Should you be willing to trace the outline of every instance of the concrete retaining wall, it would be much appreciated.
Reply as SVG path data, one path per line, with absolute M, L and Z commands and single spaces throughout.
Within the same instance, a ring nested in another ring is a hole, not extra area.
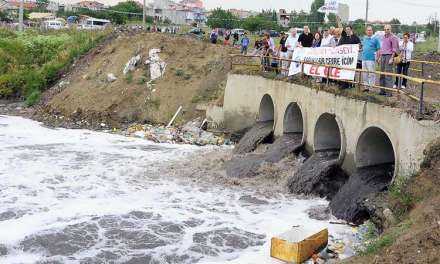
M 268 94 L 274 103 L 273 112 L 275 136 L 283 134 L 284 128 L 285 113 L 290 103 L 296 103 L 302 113 L 303 123 L 304 142 L 307 150 L 312 151 L 319 149 L 333 148 L 339 144 L 341 150 L 340 158 L 343 168 L 349 172 L 353 172 L 356 167 L 373 165 L 395 159 L 396 168 L 395 173 L 404 176 L 410 176 L 418 170 L 423 157 L 423 151 L 428 143 L 440 135 L 440 125 L 430 121 L 417 121 L 410 116 L 398 109 L 348 98 L 294 84 L 281 81 L 276 81 L 257 76 L 229 74 L 224 98 L 223 115 L 224 120 L 217 120 L 230 130 L 239 130 L 254 125 L 260 114 L 265 120 L 272 111 L 265 100 L 261 103 L 263 97 Z M 371 129 L 364 134 L 365 138 L 358 143 L 360 137 L 368 129 L 373 127 L 378 129 Z M 383 134 L 387 136 L 392 145 L 391 149 L 384 138 Z M 320 132 L 314 131 L 320 118 Z M 335 124 L 339 130 L 339 139 L 334 132 Z M 377 139 L 372 139 L 368 137 L 377 137 Z M 334 123 L 330 122 L 333 117 Z

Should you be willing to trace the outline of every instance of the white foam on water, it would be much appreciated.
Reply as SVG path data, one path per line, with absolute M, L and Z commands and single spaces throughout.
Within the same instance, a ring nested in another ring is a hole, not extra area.
M 236 188 L 216 187 L 207 188 L 188 182 L 158 175 L 157 169 L 168 166 L 169 161 L 203 155 L 215 147 L 200 147 L 185 145 L 159 144 L 140 139 L 85 130 L 49 129 L 36 122 L 18 117 L 0 116 L 0 243 L 8 247 L 8 255 L 0 257 L 0 263 L 34 263 L 39 260 L 58 259 L 64 263 L 75 263 L 88 257 L 94 257 L 101 251 L 123 252 L 115 263 L 122 263 L 137 255 L 150 255 L 158 259 L 171 254 L 193 257 L 181 262 L 188 263 L 197 259 L 201 263 L 280 263 L 269 256 L 270 238 L 284 232 L 294 225 L 317 229 L 328 228 L 334 237 L 346 237 L 351 235 L 350 227 L 329 225 L 327 221 L 311 220 L 305 211 L 312 206 L 327 205 L 326 201 L 319 199 L 300 200 L 282 196 L 271 198 L 262 197 L 253 191 Z M 96 235 L 96 241 L 68 255 L 49 254 L 44 248 L 25 249 L 23 242 L 41 234 L 62 233 L 66 227 L 88 223 L 98 227 L 92 235 Z M 166 243 L 150 248 L 130 246 L 130 238 L 121 236 L 110 238 L 111 228 L 101 223 L 106 219 L 115 219 L 124 231 L 137 233 L 147 230 Z M 194 251 L 196 235 L 219 230 L 224 230 L 243 239 L 245 246 L 235 246 L 225 240 L 207 239 L 206 245 L 217 252 L 212 255 Z M 245 194 L 267 202 L 263 203 L 247 203 L 239 200 Z M 144 218 L 131 215 L 133 211 L 148 213 L 153 216 Z M 175 228 L 172 224 L 176 224 L 178 230 L 174 233 L 168 230 Z M 183 224 L 191 220 L 194 224 Z

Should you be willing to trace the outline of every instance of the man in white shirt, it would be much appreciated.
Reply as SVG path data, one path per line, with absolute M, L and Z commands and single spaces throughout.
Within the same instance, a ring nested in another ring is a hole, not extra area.
M 297 49 L 298 45 L 298 37 L 297 31 L 295 28 L 291 28 L 289 31 L 290 33 L 286 41 L 287 53 L 287 57 L 288 59 L 292 59 L 293 53 L 296 47 Z M 286 70 L 290 68 L 290 62 L 285 65 Z
M 291 28 L 289 31 L 290 33 L 286 41 L 286 45 L 288 52 L 288 57 L 291 58 L 294 51 L 294 49 L 298 47 L 298 38 L 297 31 L 295 28 Z
M 324 28 L 323 35 L 321 43 L 321 47 L 331 47 L 331 41 L 333 37 L 329 32 L 329 30 L 325 29 Z

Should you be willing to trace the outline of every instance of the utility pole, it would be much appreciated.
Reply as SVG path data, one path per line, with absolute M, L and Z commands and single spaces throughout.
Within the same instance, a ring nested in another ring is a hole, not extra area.
M 143 25 L 147 24 L 146 23 L 146 0 L 143 0 Z
M 366 28 L 368 24 L 368 20 L 369 6 L 369 0 L 366 0 L 366 9 L 365 22 L 365 26 Z
M 19 31 L 23 31 L 24 28 L 23 23 L 23 18 L 24 14 L 23 16 L 24 10 L 24 0 L 22 0 L 20 1 L 19 14 Z
M 440 25 L 438 26 L 439 30 L 438 43 L 438 50 L 436 51 L 440 52 Z

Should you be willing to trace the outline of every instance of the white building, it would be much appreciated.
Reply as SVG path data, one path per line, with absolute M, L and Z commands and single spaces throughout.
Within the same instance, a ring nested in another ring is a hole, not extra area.
M 347 23 L 349 21 L 350 15 L 350 9 L 348 4 L 339 3 L 338 10 L 338 15 L 341 19 L 342 22 Z
M 148 15 L 152 16 L 157 21 L 163 21 L 168 19 L 174 24 L 188 24 L 194 22 L 204 22 L 206 19 L 205 14 L 205 10 L 203 4 L 200 0 L 183 0 L 178 3 L 170 0 L 155 0 L 147 7 Z

